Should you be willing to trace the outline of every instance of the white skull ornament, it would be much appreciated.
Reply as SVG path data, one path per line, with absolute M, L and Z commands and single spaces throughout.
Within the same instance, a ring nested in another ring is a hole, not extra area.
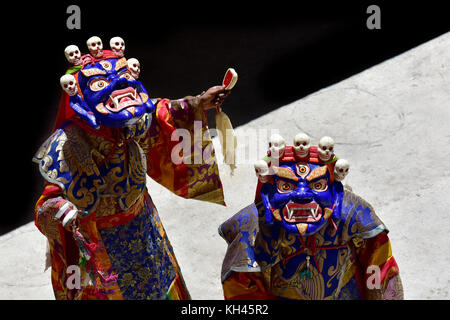
M 80 65 L 81 63 L 81 53 L 77 45 L 70 45 L 66 47 L 64 51 L 65 56 L 69 63 L 73 64 L 74 65 Z
M 310 138 L 307 134 L 303 133 L 298 133 L 294 138 L 294 147 L 293 145 L 295 155 L 302 158 L 307 157 L 309 153 L 310 145 Z
M 138 79 L 140 72 L 140 65 L 139 61 L 135 58 L 131 58 L 127 60 L 128 69 L 133 77 L 133 78 Z
M 119 57 L 123 57 L 124 55 L 125 45 L 124 40 L 120 37 L 114 37 L 110 39 L 110 46 L 113 52 Z
M 345 159 L 340 159 L 336 161 L 334 169 L 334 176 L 335 180 L 340 181 L 344 180 L 347 175 L 349 171 L 349 166 L 350 168 L 349 162 Z
M 88 39 L 86 43 L 91 55 L 96 58 L 98 58 L 102 57 L 103 53 L 103 46 L 102 41 L 99 37 L 95 36 L 93 36 Z
M 272 158 L 278 159 L 283 157 L 286 146 L 285 140 L 281 135 L 277 134 L 273 134 L 270 138 L 269 143 L 269 148 L 271 155 Z
M 254 164 L 255 171 L 256 175 L 261 183 L 265 183 L 269 181 L 270 176 L 269 169 L 267 162 L 263 160 L 257 160 Z
M 331 137 L 325 136 L 320 139 L 318 147 L 318 153 L 320 160 L 321 160 L 325 162 L 330 160 L 333 154 L 334 146 L 334 141 Z
M 65 74 L 67 75 L 63 75 L 60 79 L 60 83 L 62 88 L 69 96 L 73 96 L 77 94 L 77 91 L 76 80 L 74 76 L 70 74 Z

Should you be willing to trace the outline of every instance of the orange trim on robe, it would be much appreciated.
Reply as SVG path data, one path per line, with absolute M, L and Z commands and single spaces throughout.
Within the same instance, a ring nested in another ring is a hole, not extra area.
M 260 278 L 260 274 L 258 273 L 232 272 L 223 284 L 224 299 L 229 300 L 270 300 L 274 299 L 266 290 L 262 281 Z
M 178 141 L 172 141 L 171 137 L 176 128 L 175 123 L 168 109 L 170 100 L 166 99 L 162 99 L 157 105 L 156 115 L 160 130 L 157 142 L 149 152 L 147 155 L 148 169 L 148 173 L 153 179 L 178 195 L 185 198 L 188 198 L 188 179 L 187 168 L 184 163 L 174 164 L 171 158 L 172 149 L 180 142 Z

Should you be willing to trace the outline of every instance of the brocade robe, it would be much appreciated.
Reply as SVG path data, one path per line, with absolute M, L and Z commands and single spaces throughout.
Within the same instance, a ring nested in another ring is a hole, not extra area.
M 208 134 L 205 113 L 199 108 L 197 99 L 193 97 L 177 100 L 158 99 L 154 114 L 146 114 L 133 126 L 122 129 L 101 128 L 95 131 L 77 118 L 73 118 L 54 132 L 40 148 L 33 159 L 37 163 L 45 182 L 45 188 L 35 208 L 35 224 L 48 240 L 51 258 L 51 279 L 56 299 L 186 299 L 190 298 L 172 248 L 151 198 L 146 188 L 146 175 L 181 197 L 201 200 L 224 204 L 222 187 L 211 141 Z M 58 209 L 67 200 L 86 213 L 77 219 L 78 228 L 64 227 L 54 216 Z M 178 143 L 176 129 L 187 129 L 191 136 L 203 137 L 202 141 L 191 139 L 190 154 L 180 154 L 186 161 L 177 164 L 172 161 L 172 150 Z M 199 151 L 204 156 L 200 163 L 192 158 Z M 74 270 L 78 270 L 81 278 L 77 283 L 76 274 Z
M 343 208 L 338 219 L 330 217 L 328 223 L 316 233 L 308 237 L 299 237 L 287 234 L 283 228 L 274 225 L 270 227 L 264 223 L 264 207 L 260 201 L 243 209 L 225 222 L 219 228 L 219 233 L 226 240 L 228 247 L 222 266 L 222 282 L 225 299 L 233 300 L 274 299 L 308 300 L 337 299 L 403 299 L 403 291 L 398 267 L 392 253 L 390 242 L 387 235 L 388 231 L 369 204 L 346 188 L 344 192 Z

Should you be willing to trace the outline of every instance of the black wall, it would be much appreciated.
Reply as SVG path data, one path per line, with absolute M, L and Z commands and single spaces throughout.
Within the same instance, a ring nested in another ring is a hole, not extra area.
M 431 2 L 400 2 L 360 1 L 356 2 L 340 1 L 319 2 L 315 5 L 303 5 L 304 1 L 292 2 L 269 1 L 251 2 L 204 2 L 194 5 L 184 2 L 166 2 L 155 5 L 156 1 L 101 2 L 68 1 L 23 3 L 15 1 L 3 11 L 2 31 L 2 72 L 7 84 L 2 83 L 2 168 L 4 189 L 2 193 L 5 205 L 0 212 L 0 234 L 7 232 L 33 219 L 33 208 L 42 190 L 42 181 L 37 168 L 30 160 L 40 144 L 47 138 L 56 116 L 60 93 L 59 78 L 65 72 L 67 65 L 63 51 L 68 44 L 77 44 L 83 52 L 87 52 L 85 42 L 92 35 L 99 35 L 107 48 L 111 37 L 120 36 L 126 41 L 126 57 L 137 57 L 141 63 L 141 79 L 152 97 L 178 98 L 199 93 L 213 85 L 219 84 L 227 67 L 234 67 L 239 74 L 239 82 L 223 106 L 236 127 L 272 110 L 341 80 L 436 37 L 450 30 L 450 21 L 442 4 Z M 71 4 L 78 4 L 81 9 L 81 30 L 67 30 L 66 25 L 66 7 Z M 381 9 L 381 30 L 368 30 L 366 26 L 367 8 L 371 4 L 378 4 Z

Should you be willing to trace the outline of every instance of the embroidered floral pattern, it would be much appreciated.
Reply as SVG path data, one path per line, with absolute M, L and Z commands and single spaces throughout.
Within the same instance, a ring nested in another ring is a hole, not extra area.
M 114 270 L 118 275 L 118 282 L 124 299 L 164 299 L 167 292 L 170 286 L 177 274 L 178 266 L 171 246 L 159 221 L 158 214 L 152 204 L 150 198 L 145 204 L 142 212 L 132 220 L 118 227 L 100 230 L 103 241 L 111 261 L 112 266 Z

